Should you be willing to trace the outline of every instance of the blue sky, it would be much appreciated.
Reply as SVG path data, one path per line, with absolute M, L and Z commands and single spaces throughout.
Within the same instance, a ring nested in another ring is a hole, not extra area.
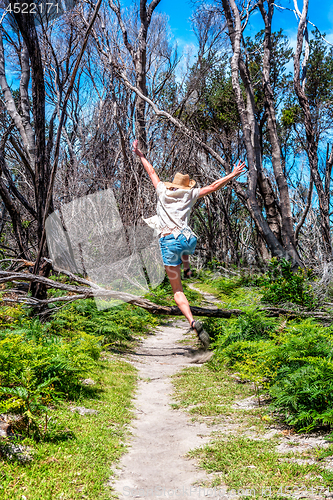
M 172 33 L 177 41 L 180 48 L 182 48 L 187 45 L 196 44 L 196 38 L 191 28 L 190 18 L 194 8 L 188 0 L 162 0 L 157 8 L 158 11 L 166 13 L 169 17 L 169 22 Z
M 162 0 L 157 9 L 160 12 L 165 12 L 169 17 L 169 22 L 171 30 L 181 49 L 187 45 L 196 44 L 196 39 L 194 34 L 191 29 L 191 24 L 189 19 L 193 10 L 190 0 Z M 309 0 L 309 20 L 315 24 L 322 32 L 326 32 L 328 41 L 333 43 L 333 4 L 331 0 Z M 296 19 L 294 13 L 286 10 L 282 11 L 276 9 L 273 26 L 275 30 L 282 28 L 290 39 L 290 43 L 294 48 L 296 39 L 297 25 Z M 261 16 L 258 13 L 251 17 L 249 25 L 248 34 L 255 33 L 263 28 Z M 293 9 L 293 0 L 283 0 L 279 3 L 285 7 Z M 303 4 L 302 0 L 297 0 L 300 10 Z

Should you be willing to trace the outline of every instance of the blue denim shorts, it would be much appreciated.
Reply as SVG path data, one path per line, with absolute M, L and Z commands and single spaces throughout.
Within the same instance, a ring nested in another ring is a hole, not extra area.
M 176 240 L 173 234 L 170 234 L 159 239 L 160 246 L 164 265 L 169 266 L 179 266 L 182 262 L 181 255 L 192 255 L 195 250 L 197 242 L 197 238 L 195 236 L 191 236 L 188 241 L 183 234 L 180 234 Z

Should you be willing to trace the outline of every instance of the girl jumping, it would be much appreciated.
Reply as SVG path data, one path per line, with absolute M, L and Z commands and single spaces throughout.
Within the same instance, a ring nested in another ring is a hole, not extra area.
M 190 277 L 191 273 L 188 256 L 194 253 L 197 242 L 197 237 L 188 225 L 191 209 L 198 199 L 222 188 L 231 180 L 244 172 L 245 163 L 240 160 L 229 175 L 217 180 L 210 185 L 200 188 L 195 188 L 196 181 L 190 179 L 188 174 L 176 173 L 172 182 L 162 182 L 152 166 L 137 147 L 138 142 L 136 139 L 133 144 L 133 151 L 140 159 L 156 190 L 157 196 L 157 215 L 154 219 L 159 235 L 159 242 L 163 261 L 174 295 L 175 302 L 190 324 L 191 328 L 195 330 L 203 346 L 207 349 L 209 345 L 209 337 L 203 328 L 201 322 L 194 320 L 188 301 L 183 291 L 180 266 L 183 262 L 184 269 L 184 277 Z

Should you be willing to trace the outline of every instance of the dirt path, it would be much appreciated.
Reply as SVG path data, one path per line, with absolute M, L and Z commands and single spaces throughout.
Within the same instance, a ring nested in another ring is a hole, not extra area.
M 133 435 L 128 453 L 124 455 L 120 463 L 120 472 L 117 480 L 111 484 L 121 499 L 128 497 L 142 498 L 167 497 L 180 497 L 203 498 L 205 492 L 197 486 L 207 477 L 205 471 L 196 467 L 195 462 L 186 458 L 186 453 L 208 441 L 208 437 L 212 430 L 202 423 L 193 423 L 183 411 L 173 409 L 171 396 L 172 388 L 170 376 L 193 363 L 189 347 L 179 343 L 188 329 L 188 323 L 179 320 L 172 325 L 158 328 L 155 335 L 151 335 L 141 343 L 135 354 L 131 356 L 131 362 L 138 368 L 140 380 L 135 404 L 137 417 L 133 422 Z
M 171 394 L 173 389 L 170 377 L 187 366 L 193 366 L 194 359 L 189 346 L 178 342 L 184 338 L 188 328 L 188 322 L 177 320 L 170 326 L 162 326 L 140 344 L 137 350 L 129 359 L 139 370 L 139 383 L 135 406 L 136 418 L 131 426 L 133 435 L 130 440 L 128 453 L 123 456 L 119 466 L 117 479 L 111 478 L 109 484 L 120 499 L 131 498 L 199 498 L 212 497 L 213 491 L 202 485 L 210 483 L 213 477 L 197 467 L 195 461 L 186 458 L 187 452 L 210 441 L 212 430 L 235 434 L 240 433 L 254 440 L 263 440 L 278 436 L 276 451 L 280 453 L 282 462 L 284 454 L 292 452 L 306 452 L 311 448 L 324 448 L 330 445 L 321 434 L 290 435 L 279 425 L 269 425 L 264 434 L 260 433 L 253 427 L 247 428 L 247 423 L 240 424 L 237 419 L 217 425 L 207 427 L 205 423 L 193 422 L 184 411 L 173 409 Z M 234 402 L 233 408 L 238 411 L 247 410 L 257 406 L 256 395 Z M 224 494 L 228 487 L 220 485 L 218 496 L 219 500 L 236 500 L 237 497 Z M 204 298 L 208 303 L 219 302 L 212 294 L 204 293 Z M 329 470 L 333 469 L 330 456 L 321 466 Z M 301 459 L 302 463 L 311 464 L 313 458 Z M 310 495 L 306 498 L 320 500 L 323 496 Z M 291 457 L 284 460 L 300 463 L 299 459 Z M 191 289 L 196 290 L 195 284 L 190 284 Z
M 208 306 L 213 304 L 218 304 L 222 302 L 216 297 L 216 296 L 212 294 L 201 290 L 195 286 L 195 283 L 188 283 L 187 286 L 191 289 L 200 293 L 203 298 L 203 301 L 207 307 Z M 215 305 L 213 306 L 216 307 Z

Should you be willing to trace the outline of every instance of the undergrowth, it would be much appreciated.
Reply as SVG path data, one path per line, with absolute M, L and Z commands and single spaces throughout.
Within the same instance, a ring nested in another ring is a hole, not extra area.
M 299 431 L 309 431 L 322 426 L 329 428 L 333 426 L 333 327 L 324 326 L 312 319 L 296 319 L 291 321 L 284 318 L 270 318 L 262 311 L 258 310 L 259 300 L 276 304 L 287 302 L 312 308 L 318 303 L 310 283 L 314 278 L 311 270 L 301 270 L 292 273 L 291 263 L 283 260 L 272 259 L 267 273 L 254 283 L 261 286 L 254 286 L 249 276 L 236 276 L 232 278 L 217 277 L 213 280 L 210 273 L 204 273 L 201 278 L 201 288 L 207 287 L 221 299 L 226 307 L 241 308 L 245 314 L 229 319 L 206 318 L 204 326 L 213 341 L 215 355 L 210 365 L 215 371 L 225 366 L 240 373 L 241 377 L 254 383 L 256 390 L 266 392 L 271 399 L 270 410 Z
M 132 365 L 108 355 L 97 361 L 94 373 L 95 386 L 81 386 L 81 391 L 74 402 L 61 402 L 55 407 L 49 409 L 50 417 L 47 430 L 43 439 L 37 442 L 31 438 L 17 441 L 10 440 L 3 444 L 3 457 L 0 453 L 0 498 L 4 500 L 25 499 L 39 500 L 60 499 L 69 499 L 106 500 L 111 498 L 110 478 L 114 475 L 113 468 L 115 463 L 125 451 L 125 443 L 128 437 L 128 426 L 132 417 L 132 399 L 136 381 L 136 372 Z M 74 405 L 94 410 L 94 414 L 81 416 L 77 411 L 71 411 Z M 22 452 L 14 454 L 13 447 L 21 447 Z M 30 460 L 23 461 L 22 455 L 32 456 Z
M 228 494 L 237 495 L 247 499 L 255 497 L 266 498 L 270 497 L 274 500 L 285 498 L 293 498 L 297 495 L 303 494 L 303 498 L 310 498 L 305 493 L 310 492 L 314 495 L 326 490 L 328 484 L 332 484 L 332 473 L 322 469 L 318 463 L 312 464 L 305 464 L 291 463 L 274 450 L 276 442 L 269 440 L 262 440 L 259 447 L 257 440 L 253 440 L 245 436 L 239 436 L 221 435 L 210 443 L 189 453 L 190 457 L 198 458 L 202 467 L 213 475 L 212 487 L 228 484 Z
M 252 381 L 258 387 L 268 393 L 271 399 L 270 409 L 281 415 L 287 423 L 300 431 L 310 431 L 319 426 L 333 426 L 333 328 L 320 325 L 312 319 L 287 321 L 283 319 L 267 318 L 261 311 L 249 310 L 246 314 L 229 320 L 219 319 L 207 319 L 203 325 L 214 340 L 215 355 L 211 364 L 212 368 L 217 370 L 224 365 L 238 372 L 243 379 Z
M 273 258 L 269 264 L 267 274 L 263 284 L 263 289 L 264 293 L 262 299 L 263 302 L 275 304 L 290 302 L 313 309 L 318 305 L 318 300 L 313 291 L 311 282 L 314 278 L 312 269 L 303 269 L 299 268 L 295 273 L 292 269 L 292 262 L 284 259 Z
M 80 380 L 93 374 L 102 349 L 112 349 L 117 352 L 127 349 L 133 340 L 158 324 L 159 320 L 146 311 L 126 304 L 103 311 L 98 311 L 93 299 L 87 299 L 67 306 L 58 312 L 53 319 L 43 324 L 36 318 L 31 318 L 28 312 L 19 307 L 2 307 L 0 313 L 0 413 L 9 413 L 19 415 L 20 433 L 38 440 L 43 439 L 47 428 L 49 405 L 55 405 L 63 400 L 75 400 L 81 392 Z M 46 424 L 40 424 L 40 416 L 44 416 Z
M 150 291 L 145 297 L 150 300 L 157 304 L 162 305 L 171 306 L 176 305 L 174 300 L 174 296 L 171 285 L 167 276 L 166 275 L 162 283 Z M 201 294 L 189 288 L 187 284 L 183 280 L 182 284 L 185 294 L 188 300 L 191 305 L 200 306 L 202 299 Z

